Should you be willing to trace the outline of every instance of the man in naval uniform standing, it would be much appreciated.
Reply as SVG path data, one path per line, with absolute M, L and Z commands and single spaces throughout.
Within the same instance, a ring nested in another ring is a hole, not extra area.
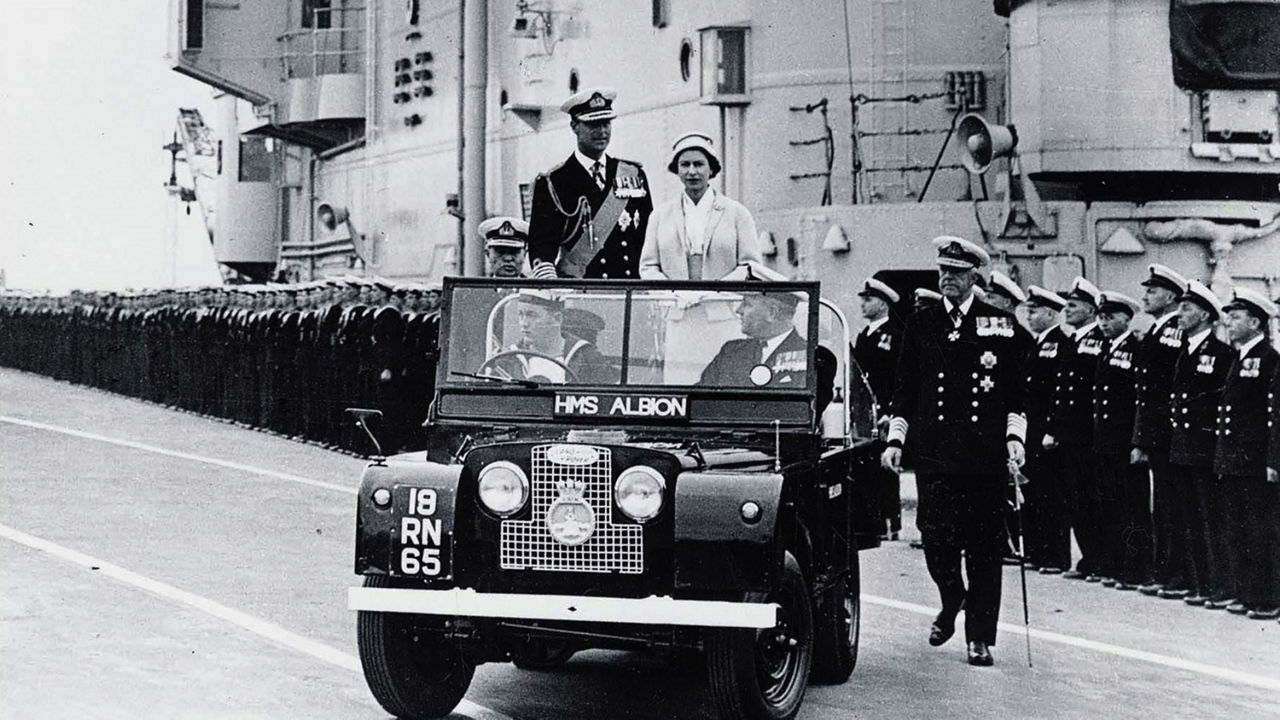
M 965 608 L 968 663 L 984 667 L 994 663 L 989 648 L 996 640 L 1005 534 L 1003 515 L 1011 466 L 1024 462 L 1024 346 L 1017 341 L 1015 316 L 976 300 L 973 291 L 980 267 L 989 263 L 989 254 L 974 243 L 946 235 L 932 241 L 939 252 L 941 303 L 917 312 L 907 324 L 892 402 L 886 448 L 881 459 L 886 468 L 900 472 L 903 445 L 911 434 L 920 499 L 918 517 L 928 570 L 939 590 L 942 607 L 930 630 L 929 643 L 937 647 L 951 638 L 959 609 Z M 968 577 L 967 589 L 962 574 L 962 563 Z
M 1171 427 L 1169 417 L 1169 391 L 1175 365 L 1183 347 L 1184 339 L 1177 318 L 1178 299 L 1186 289 L 1187 279 L 1165 265 L 1153 264 L 1148 267 L 1149 276 L 1142 284 L 1145 288 L 1141 300 L 1144 310 L 1155 318 L 1155 322 L 1140 343 L 1137 354 L 1137 402 L 1131 453 L 1134 462 L 1148 465 L 1152 479 L 1155 546 L 1152 581 L 1141 586 L 1139 592 L 1153 597 L 1163 588 L 1184 589 L 1188 585 L 1184 573 L 1186 560 L 1185 527 L 1176 521 L 1184 501 L 1170 474 L 1168 456 Z
M 1169 458 L 1172 480 L 1183 501 L 1180 530 L 1187 536 L 1186 588 L 1163 588 L 1158 594 L 1163 599 L 1182 599 L 1189 604 L 1200 605 L 1231 591 L 1231 578 L 1213 555 L 1213 544 L 1223 529 L 1215 509 L 1218 490 L 1213 471 L 1219 398 L 1236 353 L 1214 335 L 1214 329 L 1222 316 L 1222 303 L 1208 287 L 1189 279 L 1186 292 L 1179 303 L 1178 314 L 1186 345 L 1176 364 L 1170 391 L 1170 435 Z
M 570 126 L 577 139 L 577 149 L 567 160 L 535 178 L 529 232 L 529 254 L 533 277 L 636 278 L 648 220 L 653 208 L 647 178 L 639 163 L 608 156 L 605 152 L 611 138 L 611 124 L 616 115 L 612 105 L 617 93 L 614 89 L 601 87 L 581 91 L 563 102 L 560 109 L 571 116 Z
M 1214 469 L 1219 481 L 1219 500 L 1226 537 L 1214 545 L 1214 562 L 1231 574 L 1234 586 L 1221 591 L 1220 603 L 1228 601 L 1234 588 L 1238 603 L 1244 606 L 1251 619 L 1268 620 L 1280 617 L 1280 477 L 1275 474 L 1280 457 L 1268 457 L 1268 408 L 1276 399 L 1267 395 L 1280 370 L 1280 354 L 1268 343 L 1266 330 L 1271 319 L 1280 314 L 1280 309 L 1259 292 L 1244 288 L 1236 288 L 1231 302 L 1225 306 L 1227 334 L 1236 349 L 1218 408 Z
M 1028 563 L 1038 567 L 1040 573 L 1048 575 L 1060 574 L 1071 566 L 1070 513 L 1066 491 L 1060 479 L 1060 462 L 1056 449 L 1046 448 L 1042 440 L 1050 431 L 1053 414 L 1053 397 L 1057 379 L 1059 358 L 1067 353 L 1070 337 L 1060 324 L 1060 315 L 1067 301 L 1052 291 L 1031 284 L 1027 290 L 1027 318 L 1034 339 L 1026 364 L 1027 430 L 1027 460 L 1023 472 L 1032 482 L 1024 488 L 1026 500 L 1023 510 L 1025 545 Z
M 877 406 L 877 421 L 887 416 L 894 385 L 894 378 L 901 344 L 902 324 L 889 310 L 900 301 L 899 294 L 880 280 L 869 278 L 859 293 L 861 313 L 868 323 L 855 338 L 853 355 L 871 390 Z M 881 469 L 877 474 L 882 519 L 887 524 L 887 531 L 883 538 L 889 540 L 897 540 L 901 527 L 900 481 L 897 473 Z

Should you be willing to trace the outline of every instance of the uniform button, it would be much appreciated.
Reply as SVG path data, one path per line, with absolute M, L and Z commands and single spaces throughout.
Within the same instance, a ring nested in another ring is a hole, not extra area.
M 1185 428 L 1189 428 L 1189 423 L 1184 423 L 1183 426 Z
M 1230 412 L 1232 408 L 1230 405 L 1226 405 L 1228 406 L 1225 406 L 1225 411 Z
M 627 241 L 624 240 L 619 244 L 623 247 L 627 247 Z M 625 260 L 625 255 L 624 258 Z
M 607 264 L 607 258 L 601 258 L 600 260 L 600 264 L 603 265 Z
M 1224 435 L 1230 436 L 1229 435 L 1231 434 L 1231 430 L 1229 428 L 1224 431 Z
M 937 418 L 940 421 L 944 420 L 944 415 L 938 415 Z
M 938 379 L 944 379 L 945 377 L 945 373 L 941 373 L 941 371 L 938 375 Z
M 1104 413 L 1102 416 L 1103 419 L 1107 419 L 1109 416 L 1108 414 Z
M 1104 399 L 1100 402 L 1104 405 L 1106 405 L 1108 404 L 1108 400 L 1106 399 Z
M 937 391 L 941 393 L 942 391 L 943 393 L 945 389 L 944 386 L 938 386 Z
M 972 400 L 972 406 L 976 408 L 977 407 L 979 406 L 979 402 L 978 400 L 974 400 L 973 402 Z
M 1226 423 L 1230 423 L 1231 419 L 1230 417 L 1226 417 L 1223 421 Z
M 941 407 L 944 405 L 944 401 L 942 400 L 938 400 L 937 404 L 940 408 Z
M 971 415 L 971 422 L 977 422 L 979 418 L 978 417 L 977 415 L 973 415 L 972 417 Z
M 601 277 L 605 279 L 609 278 L 608 277 L 608 274 L 606 273 L 602 273 Z
M 975 372 L 975 373 L 972 374 L 972 378 L 974 379 L 978 379 L 979 375 L 979 374 Z
M 1183 414 L 1187 414 L 1188 410 L 1188 408 L 1184 408 L 1186 407 L 1180 409 Z
M 625 261 L 629 260 L 629 256 L 626 254 L 625 253 L 622 257 L 623 260 Z

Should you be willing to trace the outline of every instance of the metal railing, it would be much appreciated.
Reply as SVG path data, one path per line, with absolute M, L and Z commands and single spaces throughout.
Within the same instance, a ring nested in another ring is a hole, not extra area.
M 315 77 L 319 75 L 360 73 L 364 71 L 364 32 L 365 6 L 347 6 L 349 7 L 315 8 L 311 26 L 288 32 L 280 36 L 283 77 L 287 79 Z

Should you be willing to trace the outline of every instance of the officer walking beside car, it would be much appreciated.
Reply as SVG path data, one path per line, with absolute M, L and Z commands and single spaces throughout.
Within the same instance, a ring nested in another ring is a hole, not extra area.
M 891 308 L 899 302 L 900 295 L 885 283 L 870 277 L 859 294 L 861 314 L 869 322 L 856 336 L 852 354 L 865 377 L 877 404 L 877 421 L 886 417 L 894 388 L 894 379 L 901 346 L 903 325 L 891 312 Z M 884 539 L 896 540 L 901 529 L 901 509 L 900 482 L 898 473 L 882 469 L 878 474 L 877 481 L 883 519 L 887 526 Z
M 905 330 L 882 465 L 900 472 L 903 444 L 910 438 L 914 449 L 919 496 L 918 525 L 921 531 L 927 567 L 940 595 L 942 607 L 930 630 L 929 643 L 939 647 L 953 635 L 956 615 L 964 607 L 968 663 L 986 667 L 994 663 L 989 648 L 996 642 L 1005 530 L 1003 516 L 1010 466 L 1023 464 L 1025 434 L 1023 356 L 1015 335 L 1016 317 L 976 300 L 973 293 L 979 268 L 990 263 L 989 254 L 973 242 L 944 235 L 935 239 L 943 300 L 914 314 Z M 966 589 L 961 565 L 969 578 Z

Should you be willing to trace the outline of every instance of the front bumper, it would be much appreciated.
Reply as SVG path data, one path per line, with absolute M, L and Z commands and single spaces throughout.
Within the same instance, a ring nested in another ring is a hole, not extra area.
M 755 603 L 674 599 L 670 597 L 629 598 L 501 593 L 484 593 L 461 589 L 439 590 L 353 587 L 348 589 L 348 606 L 350 610 L 435 615 L 454 617 L 479 617 L 631 624 L 768 629 L 775 626 L 777 605 L 772 603 Z

